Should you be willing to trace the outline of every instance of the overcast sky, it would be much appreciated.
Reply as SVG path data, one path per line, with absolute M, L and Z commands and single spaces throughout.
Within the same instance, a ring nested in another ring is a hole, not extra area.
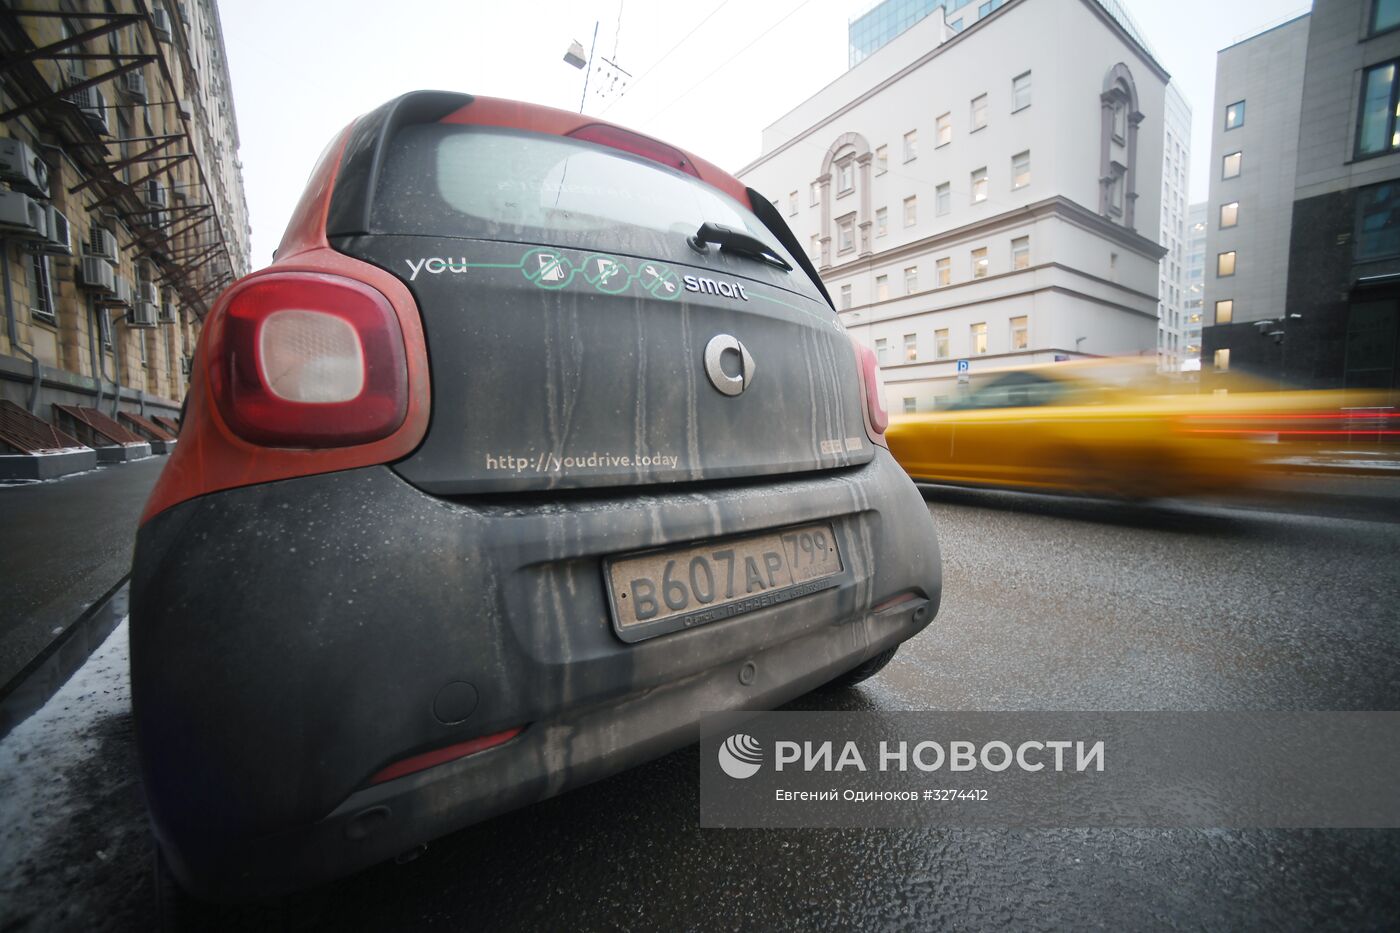
M 588 48 L 598 21 L 597 54 L 612 58 L 635 77 L 623 96 L 589 96 L 587 111 L 674 143 L 733 171 L 760 155 L 760 130 L 847 70 L 847 20 L 872 4 L 867 0 L 602 0 L 396 0 L 222 0 L 220 7 L 240 131 L 241 157 L 253 231 L 253 268 L 267 265 L 316 157 L 330 139 L 356 116 L 405 91 L 432 88 L 506 97 L 577 110 L 584 75 L 561 60 L 572 39 Z M 1205 200 L 1215 55 L 1218 49 L 1308 10 L 1299 0 L 1121 0 L 1194 110 L 1191 201 Z

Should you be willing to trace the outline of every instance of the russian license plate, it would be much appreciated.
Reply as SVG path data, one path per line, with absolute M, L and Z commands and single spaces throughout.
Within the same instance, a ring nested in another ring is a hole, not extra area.
M 605 566 L 616 631 L 626 641 L 633 642 L 683 628 L 715 621 L 786 601 L 838 585 L 845 575 L 835 536 L 829 524 L 816 524 L 739 539 L 729 539 L 689 547 L 609 560 Z

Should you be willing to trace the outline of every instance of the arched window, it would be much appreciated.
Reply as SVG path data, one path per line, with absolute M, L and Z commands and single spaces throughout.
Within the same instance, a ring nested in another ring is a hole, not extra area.
M 1138 110 L 1138 100 L 1132 74 L 1124 63 L 1117 63 L 1106 74 L 1101 95 L 1102 121 L 1099 176 L 1100 196 L 1098 213 L 1131 229 L 1135 226 L 1135 205 L 1137 197 L 1137 175 L 1136 168 L 1138 127 L 1145 116 Z
M 852 252 L 862 256 L 870 254 L 872 221 L 870 180 L 872 151 L 864 137 L 856 133 L 846 133 L 833 142 L 823 160 L 821 172 L 815 183 L 821 207 L 821 222 L 819 238 L 819 265 L 824 268 L 849 257 Z

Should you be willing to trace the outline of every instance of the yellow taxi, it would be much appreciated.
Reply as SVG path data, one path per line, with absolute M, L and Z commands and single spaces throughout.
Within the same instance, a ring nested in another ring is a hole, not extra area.
M 1151 371 L 1151 365 L 1135 361 L 1094 361 L 1050 364 L 988 373 L 977 386 L 942 411 L 893 417 L 886 436 L 895 458 L 915 480 L 938 483 L 985 485 L 1141 499 L 1241 490 L 1250 486 L 1275 451 L 1267 438 L 1252 434 L 1235 419 L 1221 425 L 1210 418 L 1228 403 L 1216 396 L 1187 394 Z

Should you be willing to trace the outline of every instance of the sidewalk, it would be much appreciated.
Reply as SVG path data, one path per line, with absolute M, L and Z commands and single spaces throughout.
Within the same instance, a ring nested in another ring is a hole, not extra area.
M 41 483 L 0 487 L 0 537 L 7 557 L 0 565 L 0 695 L 20 671 L 49 647 L 92 603 L 110 591 L 129 571 L 134 534 L 145 501 L 168 457 L 159 456 Z

